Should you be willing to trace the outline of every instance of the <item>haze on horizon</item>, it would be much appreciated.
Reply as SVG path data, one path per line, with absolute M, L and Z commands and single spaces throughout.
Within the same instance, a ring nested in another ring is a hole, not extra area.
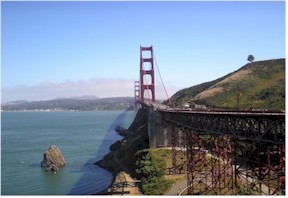
M 164 83 L 170 96 L 180 89 L 201 83 L 213 80 L 236 70 L 246 64 L 248 55 L 253 53 L 255 61 L 285 57 L 285 1 L 268 2 L 145 2 L 1 2 L 2 24 L 2 63 L 1 72 L 2 76 L 1 97 L 1 103 L 18 100 L 27 100 L 32 101 L 86 95 L 94 95 L 98 97 L 134 97 L 134 81 L 139 79 L 139 46 L 153 46 L 154 50 Z M 156 75 L 156 99 L 166 99 L 159 77 Z

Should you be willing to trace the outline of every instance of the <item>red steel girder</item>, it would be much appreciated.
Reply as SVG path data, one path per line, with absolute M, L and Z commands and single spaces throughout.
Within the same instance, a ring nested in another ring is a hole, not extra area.
M 171 128 L 172 132 L 171 130 L 172 154 L 172 167 L 174 174 L 180 174 L 184 172 L 186 165 L 186 136 L 185 129 L 180 129 L 178 128 L 174 125 L 172 125 Z
M 186 114 L 168 113 L 166 112 L 162 114 L 164 121 L 186 129 L 187 180 L 188 190 L 188 194 L 255 194 L 264 195 L 285 194 L 285 116 L 279 115 L 260 115 L 254 116 L 248 115 L 214 115 Z M 177 152 L 175 152 L 173 158 L 177 160 Z

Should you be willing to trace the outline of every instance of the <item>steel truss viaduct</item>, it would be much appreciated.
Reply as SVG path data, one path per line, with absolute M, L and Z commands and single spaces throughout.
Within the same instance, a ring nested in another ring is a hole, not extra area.
M 211 112 L 209 111 L 199 112 L 159 110 L 162 115 L 163 124 L 172 126 L 172 152 L 173 166 L 175 173 L 184 165 L 187 171 L 187 178 L 188 194 L 193 195 L 197 194 L 206 195 L 256 194 L 261 195 L 266 195 L 285 194 L 285 113 L 233 112 Z

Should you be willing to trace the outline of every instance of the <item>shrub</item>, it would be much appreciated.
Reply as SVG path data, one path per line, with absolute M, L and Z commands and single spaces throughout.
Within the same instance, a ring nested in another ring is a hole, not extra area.
M 164 176 L 166 168 L 166 163 L 164 159 L 155 152 L 152 152 L 152 150 L 143 150 L 137 153 L 136 154 L 137 160 L 135 166 L 136 164 L 136 172 L 141 180 L 142 188 L 143 193 L 147 195 L 159 195 L 164 194 L 165 191 L 171 186 L 173 182 L 168 180 L 165 180 Z

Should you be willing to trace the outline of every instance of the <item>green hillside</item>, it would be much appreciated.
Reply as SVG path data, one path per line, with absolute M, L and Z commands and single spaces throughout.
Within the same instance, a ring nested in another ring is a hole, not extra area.
M 177 106 L 181 106 L 185 103 L 190 102 L 194 102 L 197 104 L 203 104 L 210 108 L 239 108 L 243 109 L 252 108 L 279 109 L 285 109 L 285 59 L 272 59 L 274 60 L 259 61 L 247 64 L 238 70 L 211 82 L 207 82 L 194 86 L 179 91 L 171 97 L 171 101 Z

